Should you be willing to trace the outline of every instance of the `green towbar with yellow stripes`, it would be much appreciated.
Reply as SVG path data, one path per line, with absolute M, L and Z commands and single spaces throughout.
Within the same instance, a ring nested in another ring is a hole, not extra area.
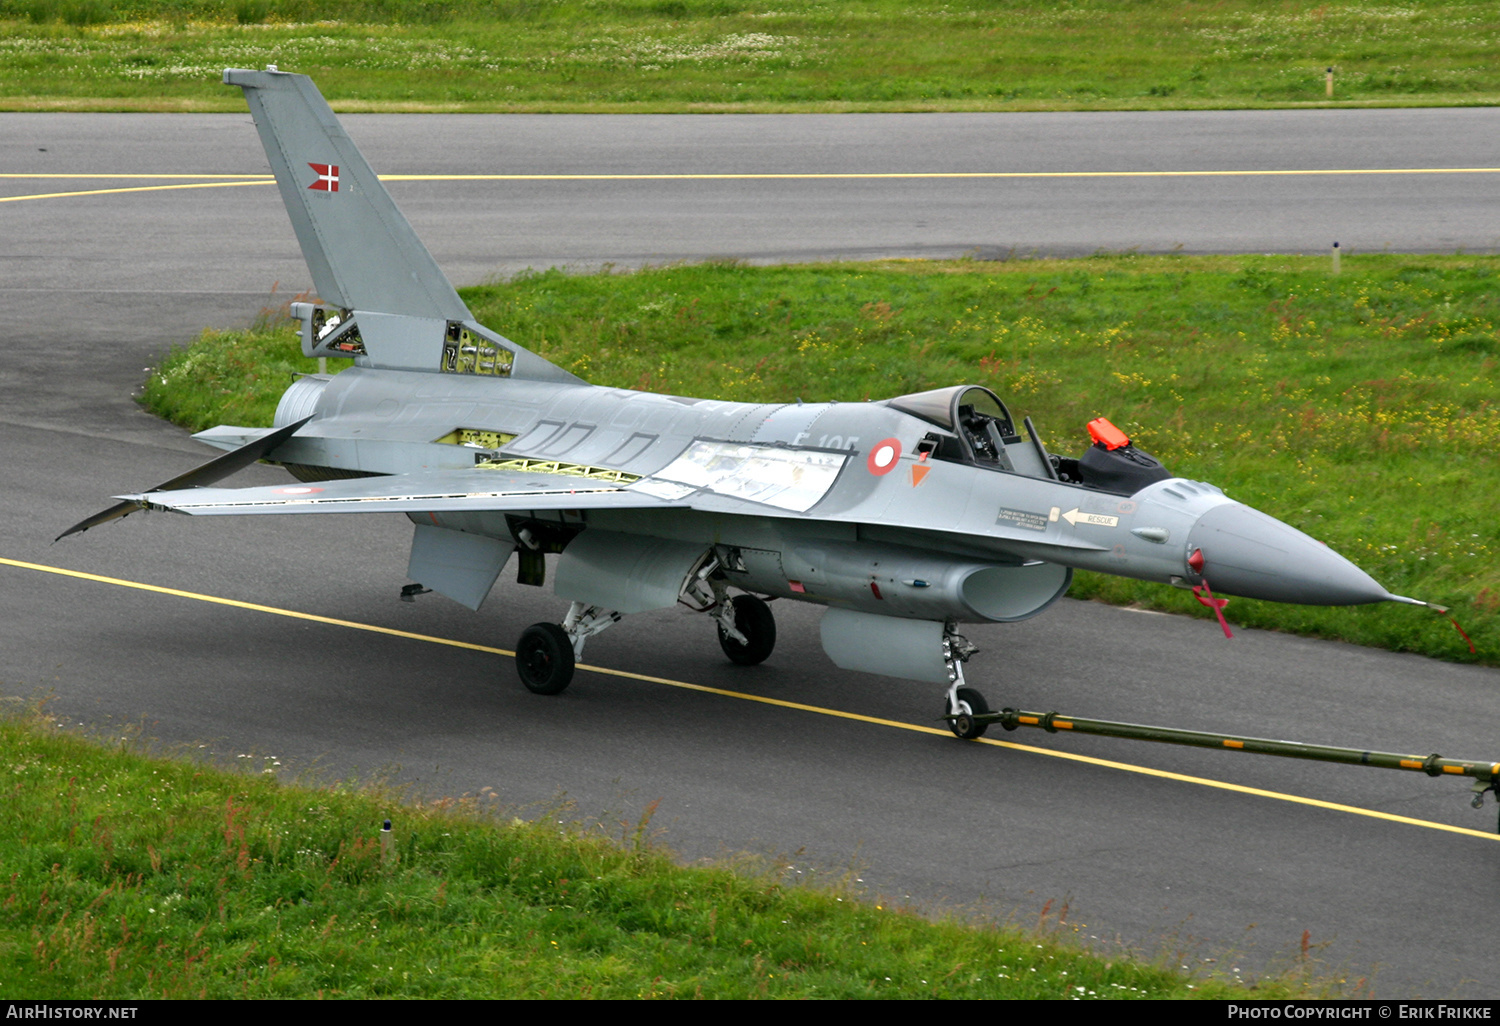
M 1480 808 L 1485 791 L 1496 791 L 1500 774 L 1500 762 L 1451 759 L 1436 755 L 1403 754 L 1216 733 L 1069 716 L 1056 712 L 1040 713 L 1007 708 L 1000 711 L 981 711 L 967 714 L 971 725 L 961 724 L 963 716 L 946 718 L 954 722 L 955 732 L 966 726 L 977 733 L 990 724 L 998 724 L 1010 732 L 1023 727 L 1041 729 L 1052 733 L 1065 732 L 1123 738 L 1327 762 L 1420 772 L 1434 777 L 1451 776 L 1474 779 L 1474 807 Z

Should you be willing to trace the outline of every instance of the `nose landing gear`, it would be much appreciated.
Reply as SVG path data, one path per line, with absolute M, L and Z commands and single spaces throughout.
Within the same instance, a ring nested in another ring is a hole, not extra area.
M 977 718 L 991 712 L 983 695 L 975 689 L 963 687 L 957 689 L 955 694 L 957 708 L 950 708 L 946 718 L 952 734 L 961 739 L 970 740 L 980 738 L 987 730 L 988 722 Z
M 945 626 L 942 647 L 943 657 L 948 669 L 950 685 L 946 698 L 944 719 L 955 736 L 968 741 L 983 736 L 991 720 L 983 718 L 991 712 L 983 695 L 975 689 L 966 686 L 963 671 L 963 663 L 980 650 L 963 636 L 956 633 L 957 624 L 950 620 Z

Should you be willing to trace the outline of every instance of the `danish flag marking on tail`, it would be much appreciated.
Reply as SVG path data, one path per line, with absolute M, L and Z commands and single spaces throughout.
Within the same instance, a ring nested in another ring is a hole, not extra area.
M 339 169 L 337 165 L 309 163 L 309 167 L 319 176 L 318 180 L 307 187 L 312 190 L 335 192 L 339 191 Z

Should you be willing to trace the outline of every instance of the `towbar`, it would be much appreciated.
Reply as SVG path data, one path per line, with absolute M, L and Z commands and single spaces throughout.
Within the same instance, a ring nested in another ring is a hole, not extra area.
M 1009 708 L 999 711 L 968 712 L 943 718 L 951 722 L 968 717 L 976 727 L 997 723 L 1010 732 L 1025 726 L 1054 733 L 1069 732 L 1243 752 L 1308 760 L 1421 772 L 1433 777 L 1451 776 L 1473 778 L 1471 806 L 1481 809 L 1484 793 L 1494 793 L 1500 803 L 1500 762 L 1449 759 L 1435 753 L 1427 756 L 1385 752 L 1277 740 L 1069 716 L 1056 712 L 1040 713 Z
M 1500 763 L 1449 759 L 1436 754 L 1426 756 L 1383 752 L 1223 734 L 1069 716 L 1057 712 L 1039 713 L 1008 708 L 1001 711 L 972 714 L 976 722 L 1001 724 L 1009 732 L 1025 726 L 1055 733 L 1061 731 L 1262 754 L 1301 759 L 1423 772 L 1430 776 L 1461 776 L 1492 785 L 1500 775 Z

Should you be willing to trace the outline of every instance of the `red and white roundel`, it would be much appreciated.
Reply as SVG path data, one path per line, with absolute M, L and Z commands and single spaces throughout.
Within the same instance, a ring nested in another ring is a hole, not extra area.
M 302 487 L 295 486 L 275 489 L 273 493 L 283 495 L 301 495 L 317 493 L 325 490 L 319 487 Z
M 875 444 L 871 450 L 867 459 L 867 467 L 870 473 L 879 476 L 885 475 L 895 468 L 902 451 L 900 442 L 894 438 L 889 438 Z

